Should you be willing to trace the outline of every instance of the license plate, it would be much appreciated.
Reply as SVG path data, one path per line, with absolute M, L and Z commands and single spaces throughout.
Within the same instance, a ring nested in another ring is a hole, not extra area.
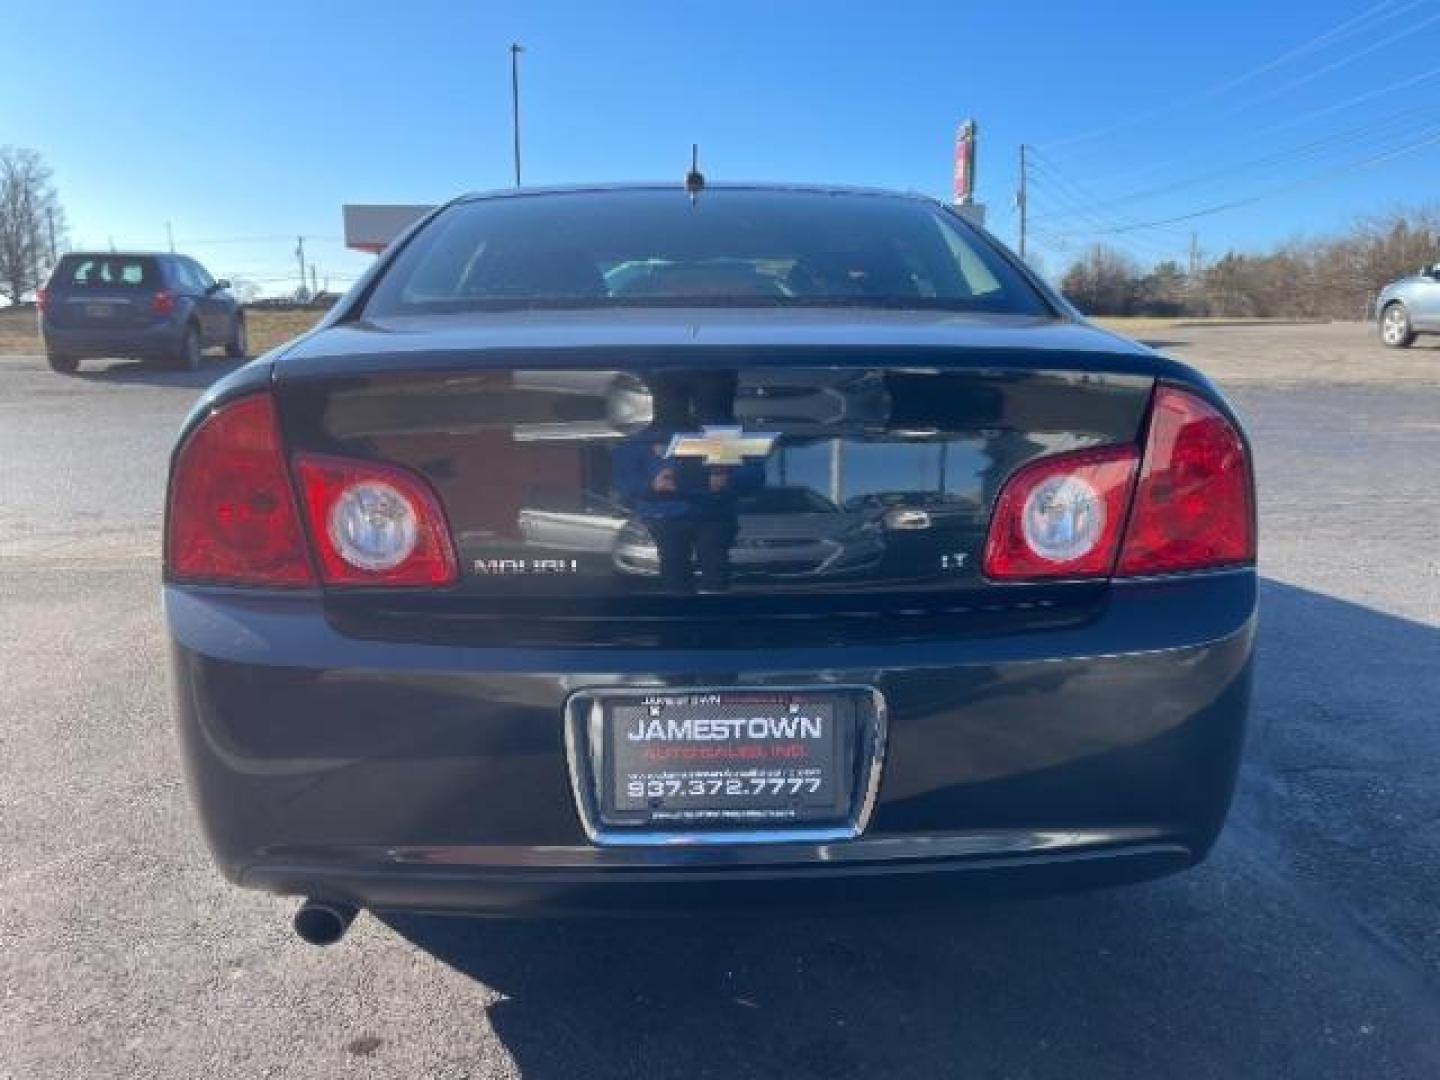
M 697 692 L 618 698 L 603 702 L 600 737 L 603 749 L 599 801 L 604 823 L 660 828 L 700 825 L 785 825 L 835 822 L 845 817 L 851 806 L 855 772 L 857 705 L 853 695 L 818 692 Z
M 108 318 L 114 315 L 114 306 L 108 304 L 94 303 L 87 303 L 84 309 L 87 317 L 100 318 Z

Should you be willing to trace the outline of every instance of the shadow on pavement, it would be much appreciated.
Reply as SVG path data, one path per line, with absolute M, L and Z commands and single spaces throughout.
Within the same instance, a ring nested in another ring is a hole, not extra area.
M 69 377 L 94 382 L 132 383 L 159 386 L 203 389 L 241 367 L 248 360 L 221 359 L 206 357 L 200 368 L 193 372 L 168 369 L 158 364 L 133 360 L 119 361 L 86 361 L 79 371 Z
M 1262 627 L 1252 744 L 1231 825 L 1207 865 L 1172 879 L 1114 891 L 999 904 L 817 917 L 770 914 L 685 921 L 509 922 L 386 915 L 388 926 L 433 956 L 504 996 L 488 1008 L 488 1021 L 527 1078 L 634 1076 L 932 1077 L 970 1075 L 1032 1077 L 1437 1075 L 1440 1064 L 1435 978 L 1440 962 L 1409 935 L 1433 935 L 1440 847 L 1422 822 L 1431 815 L 1440 739 L 1432 705 L 1440 696 L 1440 630 L 1269 580 L 1263 587 Z M 454 1033 L 460 1043 L 483 1040 L 478 1031 Z M 1416 827 L 1397 836 L 1397 817 Z M 1377 776 L 1391 797 L 1375 796 Z

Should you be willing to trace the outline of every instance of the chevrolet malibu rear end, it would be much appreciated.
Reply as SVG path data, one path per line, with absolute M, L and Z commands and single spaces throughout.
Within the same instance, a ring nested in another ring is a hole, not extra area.
M 1205 857 L 1231 801 L 1248 702 L 1256 598 L 1253 487 L 1247 441 L 1226 402 L 1197 372 L 1086 325 L 987 236 L 927 199 L 828 189 L 630 187 L 481 196 L 452 202 L 399 241 L 320 328 L 218 383 L 188 419 L 171 463 L 165 591 L 181 737 L 204 830 L 222 871 L 240 885 L 313 898 L 297 923 L 310 940 L 335 939 L 357 907 L 505 914 L 685 910 L 712 904 L 863 902 L 1120 883 L 1172 873 Z

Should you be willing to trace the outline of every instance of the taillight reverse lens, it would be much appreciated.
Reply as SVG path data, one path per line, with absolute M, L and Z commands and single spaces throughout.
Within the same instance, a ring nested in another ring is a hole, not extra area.
M 985 576 L 996 579 L 1108 576 L 1113 568 L 1139 455 L 1134 447 L 1122 446 L 1068 453 L 1036 460 L 1020 469 L 1008 480 L 998 499 L 982 562 Z
M 389 571 L 400 565 L 414 553 L 418 538 L 418 518 L 414 504 L 393 485 L 377 480 L 355 482 L 342 489 L 330 506 L 326 521 L 326 535 L 345 562 L 360 569 L 372 571 Z
M 1250 562 L 1256 550 L 1251 475 L 1244 443 L 1230 420 L 1196 394 L 1163 385 L 1155 393 L 1140 478 L 1117 572 L 1122 575 L 1154 574 Z
M 317 455 L 298 455 L 293 464 L 323 579 L 327 584 L 392 586 L 399 585 L 429 586 L 451 584 L 458 578 L 458 566 L 445 517 L 436 496 L 423 478 L 406 470 L 390 466 Z
M 982 569 L 987 577 L 1000 580 L 1152 575 L 1248 563 L 1255 558 L 1253 484 L 1244 441 L 1230 420 L 1203 398 L 1177 387 L 1161 386 L 1154 392 L 1143 456 L 1130 446 L 1102 448 L 1041 458 L 1022 467 L 1006 483 L 998 497 L 986 544 Z
M 178 453 L 172 475 L 167 509 L 166 568 L 171 578 L 251 585 L 304 586 L 314 581 L 286 468 L 273 402 L 267 393 L 239 399 L 218 409 L 195 429 Z

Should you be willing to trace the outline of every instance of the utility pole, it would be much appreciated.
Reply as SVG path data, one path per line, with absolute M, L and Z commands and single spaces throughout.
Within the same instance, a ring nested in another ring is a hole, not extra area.
M 54 211 L 53 206 L 47 209 L 47 218 L 50 261 L 53 267 L 57 260 L 57 246 Z
M 167 236 L 168 248 L 171 254 L 175 254 L 175 247 L 172 224 L 168 219 L 165 223 Z
M 317 269 L 313 261 L 309 267 L 311 287 L 311 294 L 312 298 L 319 293 Z
M 514 171 L 514 186 L 521 187 L 521 148 L 519 102 L 518 56 L 525 49 L 517 42 L 510 45 L 509 49 L 511 61 L 513 153 Z
M 1027 161 L 1027 146 L 1022 143 L 1019 147 L 1019 179 L 1016 197 L 1016 202 L 1019 218 L 1018 252 L 1022 261 L 1026 259 L 1027 232 L 1027 188 L 1028 184 Z
M 297 236 L 297 245 L 296 252 L 299 268 L 299 289 L 303 294 L 306 284 L 306 266 L 304 250 L 304 240 L 303 236 Z
M 1190 244 L 1189 255 L 1188 274 L 1192 281 L 1198 273 L 1199 267 L 1198 233 L 1192 230 Z

